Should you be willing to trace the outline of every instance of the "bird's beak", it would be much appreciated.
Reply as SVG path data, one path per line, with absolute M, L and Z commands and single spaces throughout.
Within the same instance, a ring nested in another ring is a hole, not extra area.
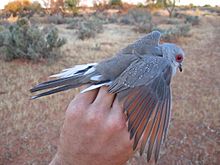
M 179 64 L 179 70 L 181 73 L 183 69 L 182 68 L 182 64 Z

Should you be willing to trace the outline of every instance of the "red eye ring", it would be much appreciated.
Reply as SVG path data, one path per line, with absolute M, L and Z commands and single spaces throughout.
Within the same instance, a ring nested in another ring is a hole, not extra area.
M 177 54 L 179 55 L 176 55 L 176 61 L 178 62 L 182 62 L 183 60 L 183 56 L 181 54 Z

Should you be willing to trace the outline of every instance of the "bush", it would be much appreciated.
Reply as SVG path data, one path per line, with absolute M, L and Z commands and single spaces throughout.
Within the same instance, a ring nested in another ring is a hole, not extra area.
M 95 36 L 95 31 L 89 28 L 84 26 L 84 27 L 81 28 L 78 32 L 78 38 L 82 40 L 84 40 L 88 38 L 94 38 Z
M 120 23 L 129 25 L 133 25 L 136 26 L 132 29 L 135 30 L 137 32 L 143 33 L 147 33 L 151 31 L 152 31 L 153 26 L 152 21 L 152 17 L 150 13 L 145 10 L 137 9 L 130 9 L 127 14 L 123 15 L 121 19 L 120 18 Z
M 4 9 L 6 9 L 4 10 L 13 14 L 13 16 L 16 16 L 19 11 L 21 11 L 22 7 L 22 6 L 21 2 L 17 1 L 14 1 L 10 2 L 6 5 L 5 5 Z
M 195 25 L 199 25 L 200 20 L 198 16 L 188 16 L 190 15 L 186 16 L 185 21 L 185 23 L 189 23 L 193 25 L 194 26 Z
M 143 23 L 145 24 L 140 24 L 135 26 L 133 29 L 135 31 L 141 33 L 150 33 L 151 32 L 153 28 L 153 24 L 151 23 Z
M 55 14 L 47 16 L 47 23 L 54 24 L 65 24 L 66 23 L 66 19 L 60 14 Z
M 113 14 L 109 16 L 107 21 L 109 22 L 107 23 L 117 23 L 121 22 L 117 19 L 119 18 L 118 14 Z
M 152 17 L 150 13 L 144 10 L 138 9 L 132 9 L 130 10 L 129 10 L 127 14 L 123 15 L 120 22 L 122 23 L 135 25 L 140 24 L 144 24 L 148 23 L 152 21 Z
M 36 1 L 35 1 L 30 5 L 30 9 L 33 11 L 35 12 L 33 13 L 41 13 L 42 12 L 42 8 L 40 3 Z
M 94 38 L 97 33 L 99 33 L 103 32 L 103 26 L 101 22 L 100 24 L 100 21 L 93 19 L 94 20 L 89 20 L 81 22 L 80 21 L 78 33 L 78 38 L 82 40 L 89 38 Z
M 170 19 L 167 19 L 167 24 L 175 25 L 179 24 L 179 19 L 172 18 L 168 18 Z
M 79 39 L 83 40 L 88 38 L 92 38 L 95 37 L 96 34 L 99 33 L 103 32 L 103 21 L 95 17 L 85 18 L 76 17 L 73 21 L 73 22 L 68 25 L 70 26 L 67 26 L 67 29 L 72 29 L 76 30 L 77 36 Z
M 42 9 L 42 8 L 39 2 L 34 2 L 32 3 L 28 0 L 24 0 L 22 1 L 13 1 L 8 3 L 5 7 L 5 11 L 10 13 L 14 15 L 12 16 L 16 16 L 18 15 L 22 17 L 26 16 L 30 17 L 35 13 L 39 13 Z
M 111 19 L 111 17 L 115 14 L 109 15 L 109 13 L 107 12 L 103 12 L 98 11 L 94 12 L 91 16 L 93 19 L 97 19 L 103 23 L 104 24 L 106 24 L 110 22 L 109 19 Z
M 8 61 L 9 60 L 11 60 L 19 58 L 27 59 L 36 61 L 43 58 L 48 58 L 55 57 L 60 54 L 59 53 L 60 47 L 65 44 L 66 40 L 61 38 L 59 38 L 58 31 L 54 26 L 46 27 L 42 29 L 41 29 L 37 26 L 35 26 L 31 25 L 29 21 L 27 19 L 23 18 L 18 20 L 15 24 L 11 25 L 9 28 L 4 30 L 0 32 L 0 47 L 4 47 L 4 59 Z
M 142 3 L 140 1 L 137 5 L 138 8 L 144 8 L 146 6 Z
M 157 30 L 161 32 L 162 34 L 162 39 L 165 41 L 169 41 L 167 42 L 173 41 L 177 41 L 180 37 L 184 37 L 188 36 L 189 30 L 190 32 L 191 25 L 189 24 L 183 24 L 181 25 L 177 25 L 177 26 L 173 28 L 165 29 L 156 28 L 153 30 Z
M 67 29 L 74 29 L 79 30 L 80 28 L 80 22 L 84 21 L 83 20 L 82 18 L 78 17 L 74 17 L 66 28 Z
M 109 3 L 110 6 L 122 6 L 122 1 L 120 0 L 110 0 Z
M 9 21 L 5 20 L 0 20 L 0 25 L 5 27 L 8 28 L 11 24 Z
M 79 3 L 80 0 L 65 0 L 65 5 L 73 14 L 77 14 L 78 12 L 78 8 L 77 7 Z
M 211 5 L 207 4 L 206 4 L 202 7 L 213 7 Z

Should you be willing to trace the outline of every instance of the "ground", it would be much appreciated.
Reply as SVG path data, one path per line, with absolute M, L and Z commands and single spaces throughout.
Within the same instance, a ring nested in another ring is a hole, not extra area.
M 103 58 L 109 57 L 126 45 L 138 38 L 141 35 L 133 32 L 129 26 L 121 26 L 113 24 L 107 24 L 104 33 L 100 34 L 94 39 L 76 42 L 75 37 L 71 30 L 67 30 L 61 25 L 58 26 L 63 36 L 67 37 L 69 42 L 62 48 L 62 57 L 55 62 L 48 63 L 46 62 L 34 63 L 23 60 L 17 60 L 10 62 L 6 62 L 0 59 L 0 83 L 1 81 L 0 96 L 0 164 L 14 165 L 15 164 L 34 164 L 41 165 L 48 164 L 56 152 L 60 129 L 62 125 L 66 108 L 70 101 L 79 90 L 72 90 L 37 100 L 30 100 L 30 96 L 29 89 L 39 82 L 47 80 L 48 76 L 57 72 L 64 68 L 70 67 L 77 64 L 99 61 Z M 219 43 L 220 39 L 220 17 L 215 16 L 206 16 L 202 18 L 200 25 L 192 28 L 190 37 L 181 38 L 178 44 L 184 49 L 187 55 L 183 67 L 183 73 L 177 73 L 172 85 L 173 99 L 172 118 L 167 141 L 162 148 L 158 165 L 189 165 L 193 164 L 204 165 L 218 165 L 220 161 L 220 74 L 220 47 Z M 129 160 L 128 165 L 139 165 L 146 164 L 146 155 L 139 157 L 137 153 L 134 157 Z M 153 161 L 148 164 L 154 164 Z

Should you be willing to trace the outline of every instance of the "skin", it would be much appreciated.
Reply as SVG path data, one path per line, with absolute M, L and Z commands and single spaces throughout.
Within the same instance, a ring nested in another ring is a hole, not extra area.
M 114 94 L 107 93 L 107 87 L 103 87 L 98 90 L 93 90 L 82 94 L 78 94 L 73 101 L 69 104 L 65 115 L 65 119 L 63 127 L 61 131 L 60 139 L 60 143 L 58 147 L 58 150 L 54 158 L 49 165 L 98 165 L 102 164 L 109 165 L 120 165 L 125 164 L 128 159 L 133 155 L 132 147 L 133 141 L 129 139 L 129 134 L 127 130 L 125 114 L 122 112 L 122 108 Z

